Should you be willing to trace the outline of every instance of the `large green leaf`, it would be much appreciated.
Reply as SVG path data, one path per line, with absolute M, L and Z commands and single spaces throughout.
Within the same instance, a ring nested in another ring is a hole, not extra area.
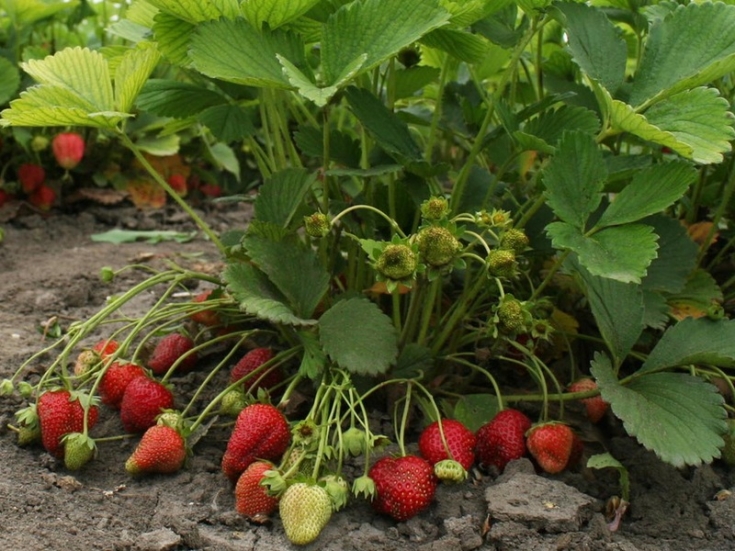
M 688 163 L 681 161 L 674 161 L 669 163 L 654 165 L 643 169 L 637 172 L 629 184 L 618 194 L 597 223 L 595 227 L 602 227 L 623 224 L 637 221 L 649 215 L 659 213 L 682 197 L 690 185 L 696 180 L 698 172 Z
M 137 104 L 139 108 L 164 117 L 184 118 L 193 116 L 210 107 L 226 103 L 227 99 L 219 93 L 196 84 L 171 80 L 157 79 L 149 79 L 145 84 L 138 97 Z
M 304 169 L 297 169 L 285 169 L 274 174 L 260 187 L 254 206 L 256 218 L 264 222 L 268 222 L 284 228 L 288 227 L 292 222 L 305 197 L 315 180 L 315 175 Z
M 619 383 L 606 356 L 597 354 L 592 363 L 591 371 L 598 383 L 603 399 L 609 403 L 614 414 L 622 420 L 626 432 L 637 439 L 646 448 L 653 451 L 663 460 L 677 467 L 707 463 L 720 456 L 720 448 L 725 444 L 721 436 L 726 429 L 724 402 L 716 387 L 694 376 L 678 373 L 654 373 L 638 377 L 625 386 Z
M 656 290 L 671 293 L 678 293 L 683 289 L 696 263 L 698 247 L 690 237 L 687 231 L 678 220 L 661 215 L 645 218 L 645 223 L 652 226 L 659 237 L 657 256 L 648 268 L 646 276 L 643 281 L 643 287 L 648 290 Z
M 193 24 L 218 19 L 221 17 L 234 18 L 240 14 L 239 4 L 238 0 L 210 0 L 203 2 L 200 0 L 145 0 L 165 13 L 166 13 Z
M 16 66 L 7 59 L 3 57 L 0 57 L 0 105 L 7 103 L 10 99 L 14 97 L 20 85 L 20 74 Z
M 448 53 L 458 59 L 467 63 L 481 63 L 487 55 L 490 45 L 485 39 L 478 35 L 455 29 L 439 28 L 423 36 L 420 42 L 425 45 Z
M 279 30 L 271 31 L 267 29 L 258 30 L 242 18 L 234 20 L 221 19 L 204 23 L 197 26 L 191 41 L 190 57 L 198 70 L 208 76 L 240 84 L 264 87 L 291 88 L 291 84 L 285 75 L 277 56 L 279 54 L 296 66 L 302 68 L 306 66 L 304 58 L 304 47 L 296 35 Z
M 321 50 L 321 59 L 326 83 L 332 85 L 344 74 L 347 67 L 353 67 L 357 59 L 364 54 L 366 57 L 361 70 L 368 71 L 390 56 L 416 41 L 429 32 L 449 22 L 450 14 L 441 7 L 438 0 L 366 0 L 359 2 L 352 2 L 343 6 L 329 17 L 323 31 Z
M 523 133 L 541 139 L 551 152 L 555 152 L 555 146 L 565 131 L 577 131 L 591 135 L 597 133 L 600 127 L 600 122 L 596 114 L 591 110 L 581 107 L 563 105 L 557 109 L 542 112 L 540 116 L 530 119 L 523 129 Z M 519 133 L 514 133 L 514 137 L 518 137 Z
M 683 143 L 692 148 L 691 159 L 699 163 L 722 163 L 723 154 L 731 150 L 730 140 L 735 139 L 735 131 L 732 126 L 734 118 L 728 101 L 720 96 L 715 88 L 701 87 L 679 93 L 657 103 L 645 112 L 646 118 L 650 124 L 674 136 L 678 142 Z
M 320 1 L 318 0 L 248 0 L 242 3 L 242 10 L 243 14 L 250 22 L 254 27 L 261 28 L 265 22 L 271 29 L 275 29 L 295 19 L 304 14 Z
M 190 44 L 190 40 L 194 32 L 195 25 L 168 13 L 160 12 L 154 17 L 153 33 L 160 51 L 171 63 L 184 67 L 188 67 L 192 64 L 188 54 Z
M 385 106 L 382 101 L 367 90 L 354 87 L 348 87 L 345 92 L 346 98 L 353 112 L 360 122 L 372 135 L 378 144 L 389 153 L 414 161 L 420 160 L 422 156 L 421 149 L 412 137 L 407 124 Z
M 10 0 L 2 3 L 3 7 L 19 27 L 28 27 L 39 21 L 53 16 L 60 12 L 73 9 L 79 4 L 79 0 L 71 0 L 67 2 L 49 2 L 38 0 Z
M 641 373 L 692 364 L 711 364 L 723 366 L 735 366 L 735 320 L 721 320 L 715 321 L 704 318 L 686 318 L 667 330 L 651 352 L 639 371 Z
M 685 6 L 681 6 L 668 17 L 652 22 L 641 61 L 636 73 L 630 93 L 630 104 L 635 106 L 711 82 L 735 69 L 735 6 L 722 3 L 700 3 L 692 2 Z
M 316 252 L 294 239 L 287 238 L 278 240 L 269 239 L 256 235 L 247 235 L 243 240 L 243 244 L 252 261 L 270 280 L 288 300 L 296 315 L 302 318 L 310 318 L 328 289 L 330 276 L 319 262 Z
M 651 226 L 640 224 L 632 224 L 607 228 L 590 235 L 584 235 L 574 226 L 561 222 L 553 222 L 547 226 L 546 230 L 551 239 L 554 247 L 560 249 L 569 249 L 577 253 L 580 263 L 594 275 L 617 280 L 624 283 L 640 283 L 642 277 L 646 275 L 646 269 L 655 257 L 657 248 L 657 237 Z
M 599 8 L 593 7 L 583 3 L 562 2 L 554 4 L 564 15 L 564 25 L 568 38 L 568 45 L 574 60 L 589 77 L 598 81 L 613 94 L 619 88 L 624 79 L 627 60 L 627 46 L 620 32 Z
M 441 5 L 451 13 L 451 22 L 453 26 L 462 28 L 471 25 L 479 20 L 489 16 L 513 3 L 513 0 L 441 0 Z
M 295 315 L 287 300 L 265 274 L 249 263 L 234 263 L 229 265 L 223 270 L 222 277 L 228 291 L 239 304 L 240 309 L 245 312 L 274 323 L 299 326 L 316 324 L 316 320 L 303 319 Z
M 334 84 L 324 87 L 319 87 L 314 80 L 306 75 L 287 59 L 277 53 L 277 58 L 283 68 L 283 71 L 291 85 L 297 89 L 301 95 L 313 102 L 319 107 L 326 105 L 339 88 L 347 83 L 361 68 L 366 58 L 365 54 L 358 57 L 353 64 L 347 67 Z
M 596 210 L 602 199 L 602 191 L 607 174 L 603 157 L 592 137 L 581 132 L 565 132 L 558 144 L 557 153 L 552 159 L 545 171 L 544 180 L 548 205 L 560 219 L 578 228 L 583 229 L 590 214 Z
M 115 71 L 114 82 L 115 101 L 117 110 L 124 112 L 129 112 L 149 76 L 160 60 L 160 53 L 153 47 L 146 45 L 128 50 L 123 56 Z
M 626 357 L 642 333 L 644 326 L 644 305 L 643 296 L 640 286 L 632 283 L 624 283 L 608 278 L 595 276 L 578 263 L 572 262 L 584 285 L 584 292 L 587 297 L 598 328 L 613 357 L 615 365 L 619 366 Z
M 228 143 L 240 140 L 255 133 L 256 131 L 253 121 L 255 117 L 253 109 L 234 104 L 225 104 L 210 107 L 202 111 L 197 118 L 203 125 L 210 129 L 213 135 L 221 142 Z
M 374 303 L 362 298 L 352 298 L 337 302 L 323 314 L 319 320 L 319 333 L 322 346 L 333 361 L 354 374 L 374 376 L 385 373 L 398 356 L 397 333 L 391 321 Z

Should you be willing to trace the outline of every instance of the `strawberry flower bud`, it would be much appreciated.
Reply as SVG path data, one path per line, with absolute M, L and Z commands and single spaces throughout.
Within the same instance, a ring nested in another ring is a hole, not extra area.
M 83 157 L 85 150 L 85 144 L 84 140 L 79 134 L 71 132 L 61 133 L 55 136 L 52 142 L 52 151 L 57 162 L 63 169 L 70 170 L 77 166 Z
M 526 318 L 530 316 L 524 310 L 522 303 L 510 295 L 506 295 L 496 309 L 496 319 L 498 328 L 501 333 L 507 334 L 520 333 L 526 331 L 527 320 Z
M 12 394 L 14 390 L 13 382 L 9 379 L 3 379 L 0 383 L 0 396 L 7 396 Z

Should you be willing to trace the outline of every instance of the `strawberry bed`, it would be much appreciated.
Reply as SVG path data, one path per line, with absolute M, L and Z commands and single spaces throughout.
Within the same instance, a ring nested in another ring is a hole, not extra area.
M 613 469 L 595 470 L 579 466 L 555 476 L 537 475 L 527 457 L 512 464 L 501 478 L 472 469 L 469 480 L 459 485 L 440 484 L 430 507 L 404 523 L 376 513 L 364 500 L 355 500 L 334 516 L 311 549 L 545 549 L 731 549 L 734 543 L 735 499 L 727 496 L 735 481 L 723 463 L 677 469 L 661 461 L 624 434 L 619 422 L 608 416 L 598 427 L 585 422 L 580 409 L 578 430 L 585 442 L 587 455 L 608 449 L 627 466 L 631 477 L 631 507 L 616 532 L 609 531 L 603 509 L 606 499 L 618 492 L 618 478 Z M 92 549 L 207 550 L 292 549 L 279 519 L 265 525 L 252 524 L 236 511 L 234 484 L 222 472 L 221 464 L 231 428 L 214 424 L 196 442 L 185 467 L 175 474 L 132 477 L 124 468 L 140 437 L 99 443 L 99 455 L 82 470 L 72 472 L 39 446 L 18 447 L 15 433 L 7 428 L 24 401 L 17 394 L 0 402 L 0 471 L 0 539 L 6 549 Z M 71 214 L 20 217 L 5 226 L 6 236 L 0 250 L 2 315 L 0 319 L 0 378 L 9 377 L 21 363 L 49 342 L 42 339 L 73 320 L 88 318 L 102 306 L 107 296 L 125 291 L 144 277 L 132 271 L 107 286 L 98 280 L 101 266 L 119 268 L 134 261 L 157 267 L 168 259 L 202 268 L 217 263 L 217 253 L 208 241 L 112 244 L 92 241 L 89 236 L 113 228 L 187 231 L 193 229 L 172 212 L 143 213 L 131 209 L 94 207 Z M 581 492 L 594 498 L 580 518 L 560 525 L 550 517 L 530 518 L 531 503 L 509 516 L 489 515 L 498 505 L 486 502 L 486 489 L 505 484 L 517 494 L 504 497 L 522 504 L 529 496 L 533 479 L 562 481 L 564 485 L 545 506 L 560 511 Z M 195 371 L 172 377 L 176 399 L 185 402 L 207 373 L 206 364 L 215 360 L 216 352 Z M 244 206 L 208 211 L 204 217 L 219 231 L 241 223 L 249 212 Z M 122 434 L 120 417 L 110 408 L 102 405 L 92 435 Z M 392 420 L 375 404 L 369 416 L 377 434 L 393 434 Z M 148 292 L 126 307 L 128 316 L 143 314 L 158 297 Z M 36 381 L 53 358 L 50 354 L 35 361 L 26 380 Z M 345 465 L 345 476 L 360 476 L 363 464 L 356 460 Z M 418 433 L 406 434 L 408 451 L 418 452 Z M 531 414 L 534 407 L 522 403 L 517 405 Z

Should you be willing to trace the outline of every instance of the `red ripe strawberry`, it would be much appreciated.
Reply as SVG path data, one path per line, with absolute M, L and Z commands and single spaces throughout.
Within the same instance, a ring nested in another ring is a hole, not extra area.
M 277 461 L 286 450 L 290 442 L 291 436 L 288 423 L 281 411 L 269 404 L 256 403 L 246 407 L 240 413 L 237 418 L 222 461 L 222 469 L 226 476 L 231 480 L 235 481 L 246 468 L 257 459 Z
M 183 355 L 194 347 L 194 342 L 190 337 L 177 333 L 171 333 L 160 340 L 157 344 L 153 352 L 151 357 L 148 361 L 148 365 L 153 373 L 157 375 L 161 375 L 167 372 L 172 365 Z M 177 373 L 186 373 L 192 370 L 196 364 L 197 360 L 197 353 L 190 354 L 180 363 L 176 369 Z
M 23 190 L 26 194 L 30 194 L 41 186 L 45 180 L 45 170 L 41 166 L 31 163 L 24 163 L 18 168 L 17 175 Z
M 128 385 L 134 378 L 146 375 L 144 369 L 136 364 L 121 362 L 113 362 L 102 376 L 98 388 L 102 403 L 116 409 L 120 408 L 124 393 Z
M 569 469 L 574 467 L 581 461 L 584 451 L 584 443 L 580 437 L 573 431 L 573 439 L 569 459 L 565 468 Z
M 130 433 L 143 432 L 156 423 L 156 417 L 165 409 L 172 409 L 174 405 L 173 395 L 169 389 L 159 382 L 146 377 L 135 377 L 128 384 L 123 395 L 120 407 L 120 414 L 124 429 Z
M 184 175 L 178 174 L 172 174 L 167 180 L 167 182 L 172 189 L 182 197 L 187 195 L 188 189 L 186 179 Z
M 526 453 L 525 433 L 531 426 L 531 420 L 523 413 L 514 409 L 505 409 L 496 414 L 492 420 L 481 427 L 476 433 L 477 441 L 477 447 L 476 452 L 479 463 L 487 467 L 493 466 L 502 472 L 509 461 L 523 457 Z
M 236 509 L 239 513 L 255 523 L 262 524 L 268 521 L 270 516 L 277 510 L 279 500 L 277 496 L 269 495 L 267 488 L 260 484 L 264 477 L 264 472 L 276 468 L 271 462 L 259 460 L 251 463 L 238 479 L 235 489 Z
M 194 322 L 210 327 L 220 324 L 220 319 L 218 313 L 213 310 L 208 309 L 193 313 L 190 317 Z M 192 300 L 195 303 L 199 303 L 204 302 L 209 299 L 214 290 L 210 289 L 202 292 L 195 296 Z
M 78 399 L 73 398 L 69 390 L 61 389 L 45 392 L 39 397 L 37 407 L 38 417 L 41 430 L 41 438 L 44 448 L 55 457 L 61 458 L 65 455 L 62 440 L 64 435 L 73 432 L 82 432 L 84 427 L 84 408 Z M 94 405 L 89 408 L 88 428 L 93 427 L 97 420 L 98 414 L 98 408 Z
M 252 373 L 262 365 L 273 357 L 273 351 L 269 348 L 262 347 L 253 349 L 244 355 L 240 361 L 233 367 L 230 376 L 230 383 L 233 383 Z M 271 389 L 282 381 L 284 377 L 280 368 L 276 367 L 268 370 L 267 375 L 265 370 L 259 370 L 254 374 L 244 380 L 245 392 L 254 392 L 259 388 Z
M 599 395 L 593 397 L 581 399 L 585 407 L 588 419 L 593 423 L 599 422 L 605 414 L 610 405 Z M 569 386 L 570 392 L 581 392 L 597 390 L 598 386 L 594 380 L 586 377 L 578 380 Z
M 565 469 L 570 460 L 574 439 L 574 433 L 568 425 L 556 422 L 539 424 L 531 428 L 527 436 L 527 446 L 530 453 L 545 472 L 552 474 L 558 473 Z
M 474 462 L 475 456 L 476 438 L 473 432 L 459 421 L 445 418 L 441 423 L 447 446 L 452 456 L 448 455 L 441 437 L 439 422 L 435 421 L 426 427 L 419 438 L 419 449 L 422 456 L 432 465 L 446 459 L 453 459 L 462 465 L 465 470 L 469 470 Z
M 28 199 L 31 204 L 37 208 L 44 211 L 50 210 L 56 198 L 56 192 L 50 187 L 44 184 L 42 184 L 29 195 Z
M 223 192 L 222 188 L 218 185 L 209 183 L 206 183 L 201 185 L 199 189 L 204 195 L 209 197 L 216 198 L 221 196 Z
M 373 507 L 377 512 L 388 515 L 400 522 L 406 521 L 428 507 L 433 500 L 437 485 L 437 479 L 431 466 L 425 459 L 412 455 L 398 458 L 385 457 L 376 462 L 371 468 L 369 474 L 375 485 L 376 494 L 372 502 Z
M 55 136 L 52 142 L 52 151 L 57 162 L 63 169 L 70 170 L 77 166 L 83 157 L 85 150 L 85 144 L 84 140 L 79 134 L 71 132 L 61 133 Z
M 172 427 L 165 425 L 154 425 L 146 430 L 136 448 L 125 464 L 125 468 L 128 473 L 135 475 L 143 473 L 160 473 L 165 474 L 177 472 L 183 465 L 186 458 L 186 447 L 184 438 Z
M 119 347 L 119 343 L 117 341 L 110 339 L 102 340 L 98 342 L 93 346 L 92 350 L 98 354 L 102 360 L 104 360 L 115 353 Z

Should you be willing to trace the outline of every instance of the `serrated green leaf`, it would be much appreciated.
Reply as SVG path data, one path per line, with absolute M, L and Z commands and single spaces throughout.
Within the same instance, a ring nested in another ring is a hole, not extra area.
M 296 35 L 281 30 L 271 31 L 267 29 L 260 31 L 254 28 L 244 19 L 228 20 L 222 19 L 203 23 L 197 26 L 191 41 L 191 48 L 189 54 L 197 69 L 206 75 L 235 83 L 262 87 L 291 88 L 291 84 L 285 74 L 277 57 L 278 53 L 301 70 L 305 69 L 304 46 Z
M 578 228 L 562 222 L 553 222 L 547 226 L 546 231 L 552 240 L 553 247 L 560 249 L 569 249 L 577 253 L 581 264 L 587 268 L 591 274 L 620 281 L 624 283 L 640 283 L 642 277 L 646 275 L 646 269 L 656 256 L 657 244 L 657 237 L 651 226 L 636 224 L 606 228 L 589 236 L 582 234 Z
M 293 64 L 281 55 L 276 55 L 283 68 L 283 71 L 291 85 L 297 89 L 301 95 L 313 102 L 319 107 L 326 105 L 339 88 L 352 78 L 362 66 L 366 58 L 364 54 L 356 59 L 353 64 L 345 68 L 345 71 L 334 85 L 323 87 L 319 87 Z
M 390 319 L 374 303 L 362 298 L 350 298 L 336 303 L 323 314 L 319 320 L 319 334 L 323 348 L 333 361 L 353 374 L 375 376 L 386 372 L 398 356 L 397 333 Z
M 234 18 L 241 14 L 238 0 L 208 0 L 206 3 L 199 0 L 146 0 L 147 2 L 156 7 L 163 12 L 174 16 L 192 24 L 218 19 L 221 17 Z
M 657 103 L 645 112 L 645 116 L 650 124 L 670 134 L 679 142 L 691 147 L 692 153 L 687 157 L 699 163 L 706 164 L 722 162 L 723 154 L 731 150 L 730 140 L 735 139 L 735 130 L 732 125 L 735 118 L 729 110 L 729 102 L 720 96 L 715 88 L 700 87 L 673 95 Z
M 668 304 L 675 310 L 680 309 L 691 310 L 696 314 L 703 315 L 712 307 L 720 304 L 723 300 L 723 293 L 716 281 L 710 273 L 702 269 L 697 269 L 690 274 L 683 289 L 668 297 Z
M 155 16 L 152 30 L 159 49 L 164 56 L 173 64 L 183 67 L 188 67 L 192 64 L 188 54 L 190 45 L 190 41 L 195 29 L 195 25 L 174 16 L 168 13 L 159 13 Z
M 689 236 L 685 228 L 675 219 L 660 215 L 647 218 L 644 223 L 653 226 L 655 233 L 659 236 L 658 243 L 659 247 L 657 256 L 648 268 L 646 276 L 643 281 L 644 289 L 663 291 L 670 293 L 677 293 L 682 291 L 692 271 L 695 267 L 698 251 L 698 247 Z
M 139 108 L 164 117 L 184 118 L 194 116 L 207 108 L 226 103 L 227 99 L 219 93 L 204 87 L 191 83 L 160 79 L 149 79 L 146 83 L 138 96 L 137 103 Z
M 437 80 L 440 74 L 439 69 L 425 66 L 415 66 L 402 70 L 395 71 L 394 76 L 395 79 L 394 86 L 395 99 L 400 99 L 410 97 L 433 81 Z
M 636 107 L 644 102 L 664 97 L 711 82 L 735 69 L 735 6 L 718 3 L 693 3 L 681 6 L 668 17 L 662 20 L 655 20 L 651 25 L 642 58 L 636 73 L 630 93 L 630 104 Z
M 523 132 L 539 138 L 550 147 L 553 154 L 556 143 L 561 139 L 564 131 L 577 131 L 594 136 L 599 131 L 600 122 L 596 114 L 592 111 L 582 107 L 570 106 L 565 105 L 555 110 L 543 111 L 540 116 L 530 119 L 523 128 Z
M 465 0 L 459 1 L 445 0 L 441 0 L 441 5 L 451 13 L 451 22 L 454 27 L 466 27 L 498 11 L 505 9 L 514 0 Z
M 445 28 L 439 28 L 423 36 L 420 41 L 424 45 L 443 51 L 460 60 L 467 63 L 474 64 L 482 62 L 487 54 L 489 47 L 489 43 L 480 36 L 461 30 Z
M 303 15 L 319 2 L 319 0 L 249 0 L 242 3 L 242 13 L 249 21 L 251 25 L 258 28 L 262 27 L 263 23 L 267 23 L 270 29 L 275 29 Z
M 253 123 L 254 115 L 252 109 L 242 107 L 235 104 L 225 104 L 210 107 L 205 109 L 198 115 L 197 119 L 212 132 L 215 137 L 222 142 L 227 143 L 240 140 L 257 132 Z
M 304 319 L 311 317 L 317 306 L 328 290 L 330 277 L 326 270 L 320 265 L 316 252 L 294 239 L 272 240 L 253 235 L 247 235 L 243 240 L 243 244 L 252 261 L 269 279 L 287 299 L 295 314 Z
M 568 44 L 574 60 L 589 77 L 598 81 L 608 90 L 613 93 L 620 87 L 624 79 L 627 60 L 627 46 L 620 32 L 599 8 L 582 3 L 562 2 L 554 5 L 564 16 L 564 26 L 569 39 Z
M 396 378 L 417 378 L 432 367 L 434 363 L 434 359 L 430 349 L 422 345 L 415 343 L 408 343 L 401 351 L 396 362 L 395 368 L 392 371 L 392 376 Z M 361 244 L 364 250 L 370 255 L 373 249 L 368 242 L 374 243 L 374 246 L 380 247 L 382 243 L 369 240 L 361 240 Z
M 549 163 L 545 171 L 544 180 L 548 205 L 560 219 L 580 229 L 584 228 L 588 217 L 600 205 L 604 183 L 607 173 L 603 157 L 592 136 L 578 132 L 564 132 L 558 145 L 556 154 Z
M 7 59 L 3 57 L 0 57 L 0 105 L 7 103 L 12 97 L 14 97 L 20 85 L 20 74 L 16 66 Z
M 326 354 L 322 349 L 320 345 L 318 335 L 311 331 L 304 330 L 297 332 L 304 350 L 301 363 L 298 371 L 299 375 L 306 377 L 313 380 L 320 376 L 326 367 L 328 360 Z
M 691 375 L 678 373 L 654 373 L 637 377 L 624 387 L 619 383 L 606 356 L 597 354 L 592 363 L 591 371 L 597 381 L 603 399 L 609 403 L 614 414 L 622 420 L 626 432 L 637 439 L 644 447 L 655 452 L 658 457 L 676 467 L 708 463 L 720 456 L 720 449 L 724 444 L 722 437 L 727 428 L 724 400 L 713 385 Z
M 117 109 L 122 112 L 129 112 L 149 76 L 160 60 L 160 54 L 155 48 L 149 46 L 130 49 L 123 57 L 115 71 L 114 84 L 115 102 Z
M 595 227 L 603 227 L 628 223 L 637 221 L 649 215 L 659 213 L 681 198 L 691 184 L 696 180 L 698 173 L 694 168 L 687 163 L 680 161 L 669 162 L 669 163 L 654 165 L 643 169 L 637 172 L 631 181 L 615 198 L 605 211 Z
M 45 2 L 38 0 L 12 0 L 7 2 L 3 2 L 3 7 L 11 17 L 14 25 L 18 28 L 30 28 L 34 23 L 53 16 L 65 10 L 70 10 L 78 6 L 80 0 L 72 0 L 68 2 Z
M 354 66 L 355 60 L 364 54 L 366 57 L 361 72 L 368 71 L 390 56 L 414 42 L 430 31 L 449 22 L 450 14 L 441 7 L 438 0 L 405 0 L 398 2 L 391 0 L 366 0 L 362 2 L 352 2 L 343 6 L 329 17 L 323 30 L 321 50 L 321 58 L 326 83 L 332 86 L 344 73 L 346 67 Z
M 660 292 L 649 290 L 643 287 L 643 295 L 644 311 L 643 322 L 646 327 L 650 327 L 659 330 L 663 330 L 669 322 L 669 306 L 664 296 Z
M 285 169 L 274 174 L 259 188 L 259 193 L 254 204 L 256 218 L 285 228 L 292 224 L 295 215 L 303 203 L 305 197 L 315 180 L 315 175 L 304 169 L 297 169 Z
M 470 394 L 461 396 L 455 405 L 453 413 L 453 417 L 464 424 L 468 428 L 475 433 L 483 425 L 488 422 L 496 415 L 499 410 L 499 404 L 496 396 L 489 394 Z
M 723 366 L 735 366 L 735 320 L 721 320 L 715 321 L 704 318 L 695 319 L 691 318 L 686 318 L 668 329 L 657 343 L 640 369 L 639 373 L 655 371 L 672 367 L 694 364 L 709 364 Z
M 241 310 L 258 318 L 278 324 L 301 326 L 317 324 L 315 320 L 301 318 L 295 315 L 282 293 L 273 285 L 265 274 L 253 266 L 247 263 L 234 263 L 227 266 L 221 274 L 228 291 L 239 304 Z
M 349 86 L 345 91 L 345 95 L 352 111 L 362 124 L 385 151 L 413 161 L 419 161 L 422 157 L 421 149 L 412 137 L 407 124 L 385 106 L 382 101 L 377 98 L 367 90 Z
M 605 342 L 612 354 L 616 366 L 620 365 L 639 338 L 644 328 L 644 307 L 643 296 L 640 286 L 593 275 L 583 266 L 572 260 L 572 264 L 580 276 L 583 283 L 584 291 L 587 297 L 598 328 Z

